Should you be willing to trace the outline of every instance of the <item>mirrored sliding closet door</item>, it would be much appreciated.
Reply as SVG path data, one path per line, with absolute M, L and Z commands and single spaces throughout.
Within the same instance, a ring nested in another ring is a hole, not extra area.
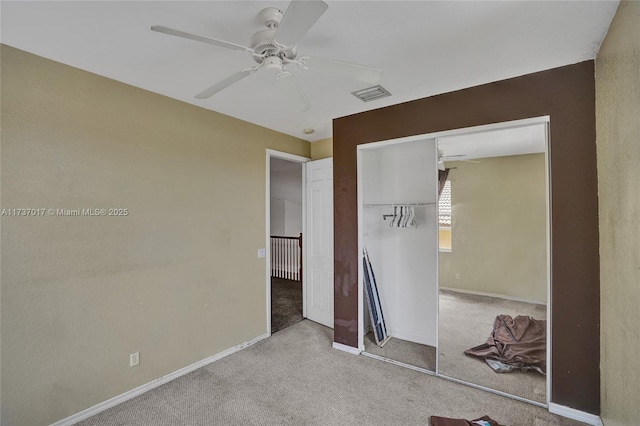
M 438 374 L 502 392 L 542 404 L 547 404 L 547 313 L 548 291 L 548 225 L 547 128 L 545 122 L 534 125 L 446 137 L 437 140 L 441 164 L 448 173 L 445 190 L 440 199 L 439 304 Z
M 432 372 L 436 370 L 437 318 L 437 203 L 436 176 L 432 173 L 436 162 L 435 141 L 431 139 L 400 143 L 360 151 L 361 193 L 362 258 L 364 275 L 363 290 L 364 350 L 370 355 Z

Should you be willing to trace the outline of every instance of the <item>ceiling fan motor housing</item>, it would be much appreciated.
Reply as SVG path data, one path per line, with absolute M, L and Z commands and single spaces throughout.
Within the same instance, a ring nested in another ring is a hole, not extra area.
M 277 57 L 282 60 L 293 60 L 296 56 L 296 49 L 287 47 L 279 46 L 274 42 L 274 35 L 276 31 L 276 28 L 268 28 L 257 32 L 251 37 L 249 47 L 251 47 L 255 53 L 254 60 L 259 63 L 262 63 L 264 58 L 273 57 Z

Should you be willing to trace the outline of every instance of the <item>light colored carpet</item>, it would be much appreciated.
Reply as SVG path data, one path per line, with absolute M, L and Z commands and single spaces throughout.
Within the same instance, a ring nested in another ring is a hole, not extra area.
M 406 364 L 418 367 L 435 372 L 436 368 L 436 348 L 433 347 L 391 337 L 387 343 L 383 347 L 379 347 L 376 343 L 372 332 L 365 334 L 364 343 L 366 352 L 393 360 L 402 362 Z
M 83 421 L 80 425 L 375 425 L 428 425 L 430 415 L 472 419 L 486 414 L 506 425 L 531 426 L 546 424 L 572 426 L 580 423 L 555 416 L 543 409 L 363 356 L 358 356 L 332 349 L 332 330 L 305 319 L 254 345 Z
M 546 306 L 491 297 L 473 295 L 445 290 L 441 290 L 439 304 L 439 373 L 445 375 L 546 404 L 546 378 L 538 372 L 513 371 L 509 373 L 495 373 L 483 360 L 464 355 L 464 351 L 486 342 L 492 330 L 495 317 L 500 314 L 515 316 L 520 315 L 527 315 L 537 319 L 546 320 Z
M 529 315 L 537 319 L 546 319 L 546 306 L 496 298 L 466 294 L 445 290 L 440 291 L 440 374 L 477 384 L 546 404 L 546 378 L 538 373 L 515 371 L 508 373 L 496 373 L 482 360 L 464 355 L 465 350 L 484 343 L 490 335 L 495 317 L 500 314 L 517 315 Z M 365 336 L 365 351 L 369 353 L 432 371 L 436 371 L 435 348 L 398 339 L 392 337 L 382 348 L 377 346 L 371 332 Z

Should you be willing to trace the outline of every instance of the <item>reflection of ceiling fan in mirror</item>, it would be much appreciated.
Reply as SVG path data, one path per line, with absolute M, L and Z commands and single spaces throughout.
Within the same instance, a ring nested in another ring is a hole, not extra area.
M 439 170 L 445 170 L 444 161 L 462 161 L 474 163 L 479 163 L 481 162 L 469 159 L 464 159 L 460 157 L 467 157 L 467 154 L 446 155 L 440 150 L 438 150 L 438 159 L 437 164 Z
M 206 99 L 259 70 L 263 68 L 274 73 L 278 86 L 293 108 L 300 111 L 306 110 L 311 106 L 294 75 L 286 69 L 287 65 L 294 64 L 303 70 L 313 70 L 330 72 L 342 76 L 359 80 L 371 84 L 376 84 L 382 76 L 382 69 L 342 61 L 306 56 L 298 57 L 296 46 L 302 38 L 328 8 L 326 2 L 317 0 L 311 1 L 293 0 L 285 13 L 274 7 L 269 7 L 262 10 L 259 15 L 266 28 L 257 32 L 250 37 L 249 47 L 222 40 L 194 34 L 158 25 L 151 26 L 151 30 L 175 36 L 202 42 L 237 51 L 247 51 L 258 65 L 243 69 L 218 82 L 195 96 L 199 99 Z

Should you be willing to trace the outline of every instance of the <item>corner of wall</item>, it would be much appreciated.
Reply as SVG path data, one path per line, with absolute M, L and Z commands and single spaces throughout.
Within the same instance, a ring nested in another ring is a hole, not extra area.
M 332 137 L 324 139 L 318 141 L 310 142 L 311 150 L 311 160 L 317 160 L 334 156 L 333 155 L 333 138 Z

